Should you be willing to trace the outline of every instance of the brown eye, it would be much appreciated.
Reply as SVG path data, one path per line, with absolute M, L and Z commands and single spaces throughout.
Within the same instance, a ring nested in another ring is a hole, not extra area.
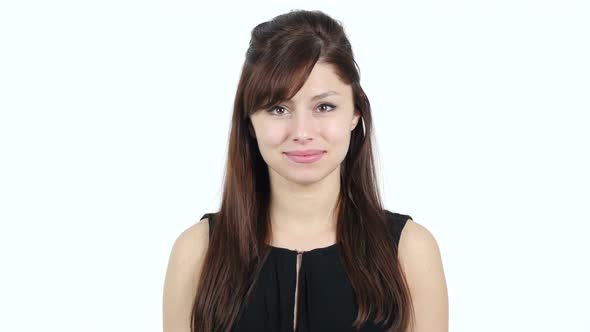
M 269 113 L 273 115 L 283 115 L 285 110 L 285 108 L 281 106 L 275 106 L 273 107 L 267 111 Z M 282 112 L 273 112 L 276 110 L 282 110 Z
M 334 105 L 330 104 L 324 104 L 326 103 L 319 105 L 318 108 L 320 108 L 324 107 L 323 111 L 321 112 L 324 113 L 331 112 L 335 107 Z M 331 108 L 327 110 L 326 110 L 325 107 Z

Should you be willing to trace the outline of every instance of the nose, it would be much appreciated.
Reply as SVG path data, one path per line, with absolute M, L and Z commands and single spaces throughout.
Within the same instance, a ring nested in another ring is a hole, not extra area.
M 315 135 L 317 128 L 317 120 L 313 116 L 312 112 L 306 110 L 294 112 L 293 123 L 292 121 L 293 129 L 293 140 L 298 141 L 302 143 L 308 140 L 313 140 L 313 136 Z

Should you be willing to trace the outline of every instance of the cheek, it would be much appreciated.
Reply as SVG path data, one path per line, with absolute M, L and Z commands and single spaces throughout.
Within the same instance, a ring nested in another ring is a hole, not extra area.
M 279 126 L 273 125 L 275 126 L 262 126 L 258 132 L 257 138 L 260 148 L 268 147 L 270 148 L 275 147 L 281 144 L 284 140 L 285 131 Z
M 327 140 L 334 144 L 347 143 L 350 138 L 350 133 L 349 128 L 347 123 L 341 122 L 330 124 L 324 128 L 323 133 Z

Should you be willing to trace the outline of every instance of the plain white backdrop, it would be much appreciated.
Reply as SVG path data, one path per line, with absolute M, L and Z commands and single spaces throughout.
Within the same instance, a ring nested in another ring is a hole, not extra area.
M 2 1 L 0 11 L 0 331 L 161 331 L 163 285 L 168 256 L 176 237 L 205 213 L 215 211 L 219 203 L 233 100 L 252 27 L 292 9 L 320 9 L 344 24 L 361 70 L 361 82 L 373 106 L 380 184 L 386 208 L 409 215 L 433 232 L 441 249 L 449 289 L 450 331 L 590 331 L 586 316 L 590 308 L 589 266 L 590 180 L 590 4 L 586 1 L 467 0 L 370 2 L 302 1 L 245 2 L 147 1 Z

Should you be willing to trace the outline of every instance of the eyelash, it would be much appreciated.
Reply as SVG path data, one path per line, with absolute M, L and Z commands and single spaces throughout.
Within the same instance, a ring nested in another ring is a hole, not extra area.
M 321 112 L 322 113 L 327 113 L 333 111 L 336 107 L 337 106 L 327 103 L 323 103 L 319 105 L 318 106 L 318 107 L 325 106 L 327 106 L 331 108 L 330 110 Z M 284 107 L 278 105 L 273 107 L 267 111 L 268 113 L 274 116 L 280 116 L 284 114 L 273 114 L 272 112 L 277 109 L 282 108 L 284 109 Z

